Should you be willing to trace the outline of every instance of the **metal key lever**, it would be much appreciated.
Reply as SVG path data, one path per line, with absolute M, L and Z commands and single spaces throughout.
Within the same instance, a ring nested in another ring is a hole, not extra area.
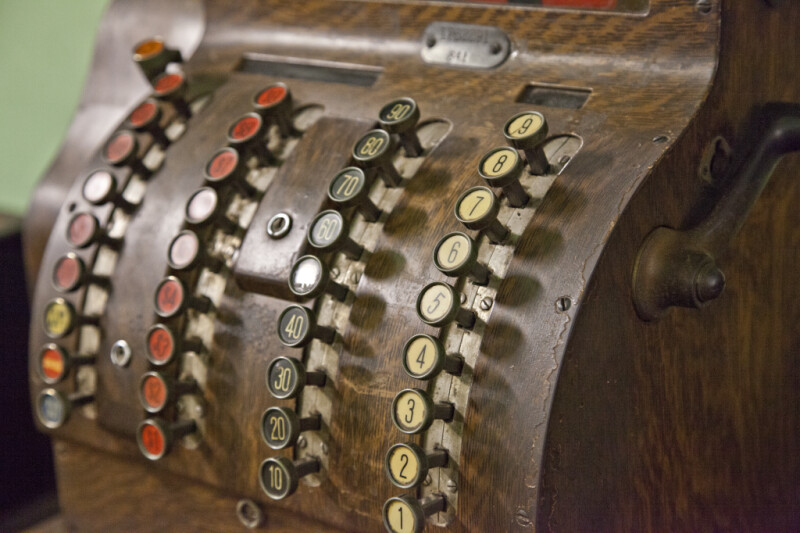
M 716 258 L 724 252 L 732 238 L 737 234 L 782 157 L 791 152 L 800 151 L 800 104 L 768 103 L 755 113 L 747 131 L 751 132 L 741 146 L 754 146 L 731 167 L 733 176 L 715 207 L 703 222 L 687 230 L 677 230 L 665 227 L 656 228 L 646 239 L 639 252 L 633 271 L 633 299 L 637 313 L 642 320 L 650 321 L 658 318 L 672 306 L 699 308 L 720 296 L 725 286 L 725 276 L 716 263 Z

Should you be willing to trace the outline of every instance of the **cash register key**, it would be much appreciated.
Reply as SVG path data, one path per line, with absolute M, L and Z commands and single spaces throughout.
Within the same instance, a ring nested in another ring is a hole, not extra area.
M 169 63 L 179 63 L 183 61 L 180 51 L 168 48 L 162 39 L 157 37 L 152 37 L 139 42 L 133 47 L 133 61 L 137 64 L 144 74 L 147 79 L 151 81 L 164 71 Z
M 447 499 L 443 494 L 436 493 L 419 501 L 414 495 L 408 494 L 389 498 L 383 506 L 383 520 L 384 526 L 389 533 L 420 533 L 424 531 L 427 517 L 433 514 L 447 510 Z
M 315 431 L 321 429 L 321 417 L 318 413 L 301 419 L 293 410 L 283 407 L 273 407 L 268 409 L 262 414 L 261 427 L 262 438 L 269 447 L 276 450 L 281 450 L 294 446 L 301 433 L 305 431 Z
M 281 500 L 291 495 L 297 490 L 299 479 L 309 474 L 320 472 L 321 465 L 317 458 L 311 457 L 293 462 L 289 459 L 284 457 L 271 457 L 261 463 L 258 474 L 260 486 L 267 495 L 274 500 Z
M 392 160 L 395 150 L 394 142 L 388 132 L 380 129 L 368 131 L 354 146 L 352 156 L 358 167 L 368 170 L 373 168 L 377 170 L 379 175 L 387 187 L 396 187 L 402 183 L 402 178 L 393 164 Z
M 194 227 L 203 227 L 210 224 L 226 233 L 232 233 L 238 229 L 238 225 L 232 220 L 227 217 L 225 213 L 225 205 L 221 202 L 218 194 L 212 187 L 202 187 L 194 192 L 188 201 L 185 210 L 184 217 L 187 224 Z
M 148 413 L 159 413 L 172 403 L 179 397 L 185 394 L 190 394 L 197 391 L 197 385 L 196 381 L 192 379 L 184 380 L 176 380 L 159 372 L 151 371 L 142 375 L 139 384 L 139 398 L 142 406 Z
M 531 174 L 542 175 L 547 174 L 549 170 L 549 163 L 542 147 L 548 133 L 548 125 L 544 116 L 540 113 L 533 111 L 527 111 L 515 115 L 508 120 L 503 131 L 506 138 L 516 148 L 524 151 Z
M 481 160 L 479 164 L 479 175 L 492 187 L 502 188 L 511 207 L 524 207 L 528 202 L 530 198 L 520 183 L 519 179 L 523 169 L 522 161 L 516 149 L 509 147 L 499 147 L 488 152 Z
M 203 266 L 214 272 L 218 272 L 223 266 L 223 261 L 209 254 L 194 231 L 190 230 L 183 230 L 172 240 L 168 248 L 167 260 L 169 265 L 172 269 L 181 271 L 193 269 L 199 266 Z
M 110 247 L 113 249 L 119 249 L 122 243 L 121 239 L 114 237 L 110 237 L 101 227 L 96 217 L 90 213 L 84 212 L 74 214 L 68 223 L 67 234 L 67 239 L 69 243 L 77 248 L 85 248 L 95 243 L 99 243 Z
M 142 421 L 139 425 L 136 433 L 137 439 L 137 443 L 141 453 L 147 458 L 151 460 L 158 460 L 164 457 L 170 450 L 175 441 L 189 434 L 196 432 L 197 426 L 195 420 L 183 420 L 171 423 L 159 418 L 152 418 Z
M 139 156 L 139 144 L 135 134 L 128 130 L 120 130 L 111 136 L 105 145 L 102 152 L 104 160 L 109 164 L 116 167 L 130 167 L 133 172 L 144 178 L 149 177 L 153 172 L 145 166 Z
M 497 219 L 499 208 L 499 202 L 491 189 L 483 186 L 477 186 L 467 190 L 458 198 L 455 208 L 455 216 L 467 229 L 483 231 L 492 243 L 498 244 L 504 241 L 509 232 Z
M 82 285 L 86 277 L 86 269 L 83 260 L 74 253 L 69 252 L 57 260 L 53 270 L 52 283 L 55 289 L 61 292 L 70 292 L 75 290 Z
M 62 298 L 56 298 L 47 303 L 44 312 L 44 330 L 48 337 L 55 339 L 62 338 L 70 334 L 75 328 L 86 324 L 99 325 L 99 317 L 82 315 L 78 314 L 71 303 Z
M 448 462 L 448 452 L 442 448 L 427 454 L 421 447 L 413 443 L 394 444 L 389 450 L 385 459 L 385 468 L 390 480 L 395 486 L 405 489 L 414 488 L 420 485 L 425 479 L 430 469 L 445 466 Z
M 288 347 L 304 347 L 315 338 L 327 344 L 333 344 L 336 334 L 335 329 L 325 326 L 321 326 L 316 323 L 316 315 L 311 309 L 297 305 L 290 305 L 280 315 L 278 320 L 277 329 L 279 340 Z
M 163 73 L 156 78 L 153 84 L 154 90 L 154 95 L 157 99 L 171 103 L 174 108 L 179 114 L 188 119 L 192 114 L 191 108 L 186 100 L 187 88 L 186 78 L 180 73 Z
M 212 306 L 211 301 L 208 297 L 203 295 L 199 296 L 188 294 L 186 287 L 182 281 L 173 276 L 166 276 L 159 284 L 156 290 L 154 300 L 155 312 L 160 316 L 164 318 L 169 318 L 177 315 L 189 308 L 194 309 L 201 313 L 208 312 Z
M 117 190 L 118 183 L 115 175 L 108 171 L 104 170 L 97 170 L 89 174 L 85 180 L 82 189 L 82 195 L 88 202 L 94 205 L 102 205 L 107 203 L 111 203 L 126 212 L 130 212 L 134 210 L 136 205 L 125 199 L 121 193 Z
M 326 373 L 319 371 L 306 371 L 301 363 L 296 359 L 278 355 L 269 365 L 266 372 L 266 381 L 267 387 L 273 397 L 280 399 L 289 399 L 297 397 L 306 386 L 324 387 L 327 381 Z
M 345 286 L 334 281 L 330 277 L 330 272 L 326 265 L 318 258 L 312 255 L 307 255 L 298 259 L 293 265 L 289 275 L 289 287 L 292 293 L 303 299 L 313 299 L 327 292 L 340 301 L 344 301 L 349 293 L 349 289 Z
M 423 151 L 419 138 L 416 132 L 416 127 L 420 117 L 420 111 L 414 99 L 407 97 L 403 97 L 388 103 L 379 111 L 379 120 L 382 128 L 393 134 L 397 134 L 405 150 L 408 157 L 419 157 Z
M 369 190 L 367 177 L 362 169 L 355 167 L 347 167 L 336 174 L 329 184 L 328 191 L 328 196 L 334 203 L 343 208 L 355 206 L 356 210 L 361 213 L 365 220 L 372 222 L 377 221 L 381 214 L 381 210 L 372 202 L 368 195 Z
M 464 362 L 460 355 L 449 355 L 445 353 L 445 349 L 440 340 L 432 336 L 424 334 L 417 334 L 410 338 L 404 346 L 402 364 L 404 369 L 409 376 L 416 379 L 425 380 L 434 379 L 442 370 L 452 375 L 460 375 L 462 371 Z
M 294 127 L 292 118 L 293 110 L 293 103 L 291 93 L 286 85 L 282 83 L 276 83 L 258 92 L 253 98 L 253 107 L 258 114 L 267 119 L 272 119 L 278 127 L 283 137 L 288 137 L 298 132 Z
M 489 268 L 477 261 L 478 248 L 475 242 L 466 234 L 459 232 L 454 232 L 446 235 L 439 241 L 434 249 L 433 258 L 436 268 L 448 276 L 456 277 L 467 275 L 478 285 L 487 285 L 490 274 Z
M 436 327 L 443 327 L 454 321 L 460 326 L 470 330 L 474 325 L 476 318 L 474 312 L 460 307 L 460 297 L 449 283 L 435 282 L 425 286 L 421 291 L 417 299 L 416 306 L 417 313 L 420 319 L 427 324 Z
M 266 132 L 265 123 L 261 116 L 256 113 L 251 112 L 244 115 L 239 118 L 228 128 L 227 137 L 229 145 L 236 148 L 243 154 L 251 154 L 257 157 L 261 166 L 266 166 L 272 163 L 275 159 L 267 147 L 265 136 Z M 230 167 L 229 163 L 226 168 Z
M 37 417 L 41 424 L 50 429 L 55 429 L 60 427 L 68 421 L 73 408 L 92 402 L 94 398 L 93 394 L 77 393 L 66 394 L 51 388 L 41 391 L 38 396 L 35 403 L 36 413 Z
M 146 338 L 146 355 L 151 364 L 158 366 L 163 366 L 168 364 L 174 360 L 179 353 L 189 351 L 199 354 L 204 353 L 204 344 L 198 337 L 191 337 L 187 339 L 178 340 L 172 329 L 163 324 L 155 324 L 148 331 Z
M 210 158 L 204 169 L 204 175 L 206 183 L 213 188 L 218 189 L 225 185 L 231 185 L 236 187 L 245 195 L 252 195 L 258 190 L 251 184 L 246 179 L 249 172 L 246 162 L 240 155 L 238 149 L 227 147 L 219 150 Z
M 44 382 L 50 385 L 61 382 L 68 374 L 72 368 L 84 365 L 93 364 L 95 360 L 94 355 L 69 355 L 65 349 L 53 343 L 49 343 L 42 348 L 39 355 L 37 368 L 40 376 Z
M 312 221 L 309 227 L 307 238 L 310 245 L 321 252 L 331 252 L 342 251 L 349 259 L 358 260 L 361 256 L 364 250 L 362 246 L 354 242 L 349 236 L 349 227 L 342 215 L 336 210 L 327 210 L 318 214 Z
M 413 389 L 406 389 L 397 394 L 393 401 L 391 414 L 394 425 L 402 432 L 408 434 L 420 434 L 429 428 L 434 420 L 440 419 L 447 423 L 453 420 L 454 408 L 451 403 L 434 403 L 425 391 L 415 388 Z
M 152 98 L 148 98 L 134 109 L 128 117 L 127 122 L 127 126 L 135 131 L 147 133 L 151 135 L 154 141 L 163 148 L 167 147 L 171 141 L 166 135 L 160 123 L 163 114 L 159 102 Z

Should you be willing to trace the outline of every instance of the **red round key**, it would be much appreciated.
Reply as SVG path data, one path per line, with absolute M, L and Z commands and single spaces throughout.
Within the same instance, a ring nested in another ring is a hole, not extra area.
M 175 340 L 171 331 L 166 327 L 160 324 L 152 327 L 148 333 L 147 342 L 148 358 L 150 362 L 156 365 L 164 365 L 170 362 L 174 356 L 175 352 Z
M 63 292 L 68 292 L 73 290 L 79 286 L 83 277 L 84 267 L 82 260 L 74 254 L 70 253 L 58 259 L 54 268 L 53 277 L 53 283 L 56 289 Z
M 166 452 L 166 438 L 161 429 L 153 423 L 148 422 L 141 425 L 139 431 L 139 441 L 143 451 L 152 458 L 161 458 Z
M 235 149 L 226 148 L 221 150 L 214 155 L 207 165 L 206 170 L 207 177 L 213 181 L 226 179 L 236 169 L 240 159 Z
M 62 380 L 66 373 L 67 365 L 66 355 L 57 345 L 48 345 L 43 350 L 40 357 L 40 366 L 41 374 L 47 383 L 56 383 Z
M 281 103 L 286 97 L 287 91 L 285 87 L 280 85 L 274 85 L 260 92 L 256 97 L 255 101 L 257 105 L 263 108 L 273 107 L 274 106 Z
M 183 284 L 176 278 L 172 277 L 167 277 L 159 285 L 156 292 L 156 311 L 160 316 L 169 317 L 179 313 L 183 309 L 184 299 L 185 297 Z
M 79 248 L 86 247 L 94 240 L 98 227 L 97 219 L 92 215 L 88 213 L 77 213 L 70 221 L 68 227 L 67 238 L 70 243 Z
M 154 85 L 154 89 L 157 96 L 162 97 L 168 96 L 181 88 L 184 83 L 184 78 L 181 74 L 175 73 L 165 73 L 157 79 Z
M 129 116 L 129 123 L 134 128 L 142 128 L 150 124 L 158 114 L 158 107 L 156 103 L 148 100 L 139 105 Z
M 250 140 L 260 131 L 262 124 L 262 120 L 256 115 L 246 115 L 234 123 L 229 130 L 229 138 L 233 141 L 240 143 L 244 143 Z
M 137 143 L 135 138 L 130 132 L 120 132 L 113 136 L 106 145 L 104 152 L 104 156 L 109 163 L 113 165 L 118 165 L 123 164 L 132 156 Z
M 168 397 L 167 386 L 162 377 L 155 373 L 148 373 L 141 382 L 141 398 L 144 408 L 150 412 L 157 412 L 163 409 L 167 402 Z

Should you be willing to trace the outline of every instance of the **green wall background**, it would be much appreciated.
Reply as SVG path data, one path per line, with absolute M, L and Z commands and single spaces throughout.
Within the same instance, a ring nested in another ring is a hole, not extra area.
M 0 0 L 0 169 L 0 212 L 21 215 L 25 212 L 35 186 L 55 155 L 76 108 L 91 59 L 96 29 L 108 0 Z

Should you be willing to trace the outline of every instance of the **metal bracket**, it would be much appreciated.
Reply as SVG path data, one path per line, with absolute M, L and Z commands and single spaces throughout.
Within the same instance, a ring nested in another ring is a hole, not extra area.
M 487 69 L 494 68 L 502 64 L 508 58 L 511 48 L 509 39 L 505 33 L 496 27 L 455 23 L 436 22 L 429 25 L 424 32 L 421 56 L 426 63 L 466 68 L 481 69 Z

